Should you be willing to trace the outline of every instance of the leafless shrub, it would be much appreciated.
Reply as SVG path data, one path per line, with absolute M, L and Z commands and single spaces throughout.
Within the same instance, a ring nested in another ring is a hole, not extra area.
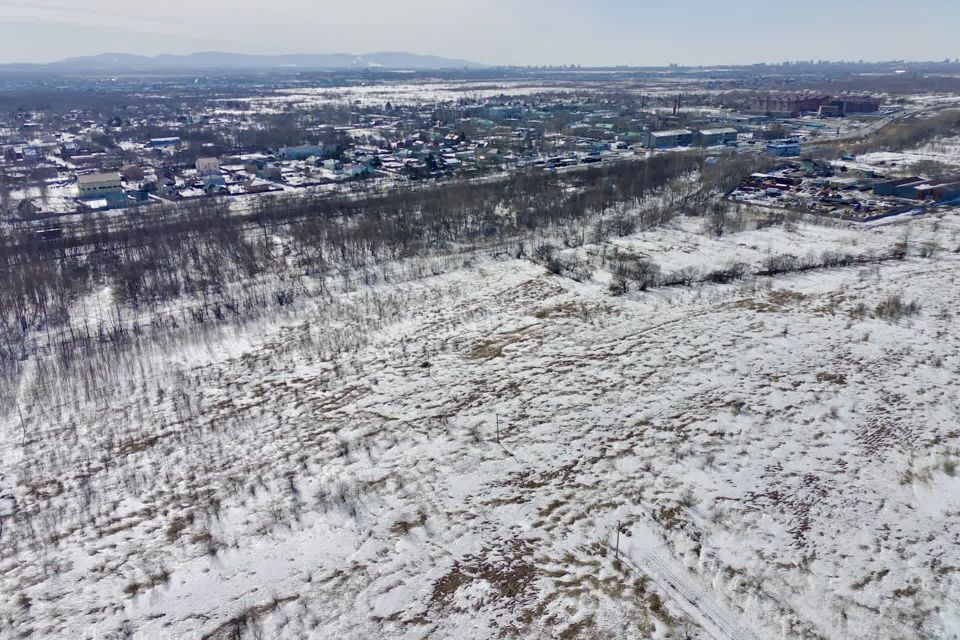
M 720 284 L 727 283 L 732 281 L 742 279 L 748 273 L 749 267 L 746 263 L 740 262 L 736 262 L 723 269 L 718 269 L 711 271 L 706 275 L 705 279 L 710 282 Z
M 909 302 L 905 302 L 898 293 L 888 297 L 876 305 L 874 312 L 874 317 L 888 321 L 895 322 L 905 317 L 911 316 L 920 312 L 921 306 L 915 301 Z
M 936 255 L 938 248 L 936 244 L 932 243 L 923 243 L 917 250 L 917 255 L 922 258 L 930 258 Z
M 622 268 L 628 276 L 637 286 L 640 291 L 645 291 L 650 288 L 658 286 L 661 282 L 661 268 L 655 263 L 645 258 L 640 259 L 624 264 Z
M 617 265 L 612 272 L 612 278 L 608 288 L 609 292 L 615 296 L 620 296 L 626 294 L 629 290 L 630 278 L 623 265 Z
M 854 319 L 861 319 L 865 317 L 867 313 L 867 306 L 862 302 L 858 302 L 849 312 L 850 317 Z
M 535 252 L 535 256 L 538 261 L 545 263 L 552 259 L 557 250 L 557 247 L 550 243 L 542 243 L 537 245 Z

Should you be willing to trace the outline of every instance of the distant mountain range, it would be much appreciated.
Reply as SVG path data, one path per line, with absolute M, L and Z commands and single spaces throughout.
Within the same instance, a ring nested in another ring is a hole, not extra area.
M 117 53 L 107 53 L 91 56 L 75 57 L 44 64 L 16 64 L 0 65 L 0 70 L 42 71 L 72 73 L 118 73 L 167 71 L 242 70 L 297 68 L 308 70 L 337 70 L 360 69 L 412 70 L 479 69 L 488 66 L 476 62 L 403 52 L 382 52 L 356 55 L 344 53 L 320 54 L 256 55 L 215 52 L 202 52 L 185 55 L 168 55 L 146 56 Z

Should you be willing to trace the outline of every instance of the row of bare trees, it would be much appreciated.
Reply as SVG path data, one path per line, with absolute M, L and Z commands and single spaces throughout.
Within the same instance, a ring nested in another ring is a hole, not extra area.
M 38 233 L 34 226 L 0 232 L 0 276 L 6 284 L 0 291 L 0 367 L 14 364 L 29 352 L 30 338 L 64 326 L 76 338 L 71 310 L 82 297 L 110 286 L 113 307 L 96 315 L 113 319 L 115 326 L 93 330 L 94 339 L 124 334 L 121 318 L 186 297 L 203 298 L 207 310 L 251 309 L 228 290 L 231 283 L 270 279 L 279 283 L 276 295 L 267 296 L 270 303 L 287 304 L 296 293 L 290 283 L 303 276 L 344 277 L 398 260 L 493 247 L 520 246 L 511 253 L 523 255 L 522 238 L 593 228 L 595 233 L 622 235 L 632 228 L 662 224 L 676 211 L 696 209 L 725 189 L 739 170 L 704 164 L 704 157 L 697 154 L 670 154 L 637 161 L 598 166 L 586 171 L 559 175 L 536 171 L 500 178 L 360 196 L 324 197 L 305 195 L 257 199 L 251 211 L 232 211 L 229 201 L 205 200 L 175 209 L 132 211 L 121 218 L 90 218 L 57 236 Z M 201 318 L 218 317 L 212 310 Z M 91 340 L 89 329 L 82 338 Z
M 865 141 L 854 145 L 849 150 L 854 153 L 862 153 L 881 150 L 901 150 L 910 149 L 943 136 L 954 136 L 960 134 L 960 111 L 945 111 L 934 116 L 922 118 L 912 118 L 887 127 L 878 132 Z

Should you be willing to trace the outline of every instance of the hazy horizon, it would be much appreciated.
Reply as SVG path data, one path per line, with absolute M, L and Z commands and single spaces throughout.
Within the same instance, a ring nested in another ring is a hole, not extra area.
M 105 56 L 136 56 L 146 58 L 181 57 L 212 55 L 264 57 L 331 56 L 350 55 L 365 56 L 397 54 L 439 58 L 446 60 L 460 60 L 467 63 L 476 63 L 490 68 L 505 67 L 576 67 L 586 69 L 595 68 L 599 69 L 620 67 L 633 68 L 646 68 L 667 67 L 675 64 L 682 68 L 698 68 L 750 66 L 755 64 L 768 65 L 777 65 L 798 63 L 857 64 L 872 64 L 895 63 L 914 64 L 952 62 L 960 62 L 960 58 L 947 57 L 943 58 L 921 58 L 859 59 L 855 60 L 822 58 L 789 60 L 767 60 L 761 59 L 732 63 L 726 63 L 721 61 L 710 63 L 673 63 L 647 64 L 642 63 L 622 64 L 602 64 L 586 65 L 578 63 L 532 64 L 503 63 L 497 64 L 456 55 L 441 55 L 428 51 L 389 50 L 367 51 L 284 51 L 255 53 L 216 49 L 172 53 L 164 51 L 156 53 L 139 53 L 128 51 L 105 50 L 93 53 L 87 53 L 61 57 L 54 60 L 39 62 L 16 60 L 0 64 L 45 64 Z
M 937 0 L 916 0 L 907 9 L 891 0 L 878 0 L 867 6 L 835 5 L 824 0 L 810 0 L 799 9 L 750 0 L 727 3 L 691 0 L 678 7 L 617 0 L 490 0 L 479 5 L 462 0 L 419 0 L 415 7 L 379 0 L 369 0 L 361 6 L 291 0 L 265 10 L 252 0 L 209 0 L 201 5 L 182 0 L 169 0 L 161 6 L 150 2 L 131 11 L 130 3 L 117 0 L 83 0 L 73 3 L 0 0 L 0 63 L 44 63 L 71 57 L 111 52 L 150 55 L 221 51 L 246 54 L 311 54 L 398 51 L 463 59 L 491 65 L 661 66 L 672 63 L 690 66 L 800 60 L 941 60 L 960 56 L 953 31 L 960 22 L 960 4 Z

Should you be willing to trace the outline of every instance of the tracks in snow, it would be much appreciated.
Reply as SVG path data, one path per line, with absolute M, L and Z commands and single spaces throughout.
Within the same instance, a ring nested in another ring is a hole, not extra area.
M 622 554 L 619 560 L 636 573 L 649 576 L 657 585 L 673 598 L 674 602 L 716 640 L 758 640 L 754 634 L 738 625 L 732 612 L 722 606 L 702 589 L 675 560 L 655 551 L 646 551 L 634 559 L 628 559 Z

